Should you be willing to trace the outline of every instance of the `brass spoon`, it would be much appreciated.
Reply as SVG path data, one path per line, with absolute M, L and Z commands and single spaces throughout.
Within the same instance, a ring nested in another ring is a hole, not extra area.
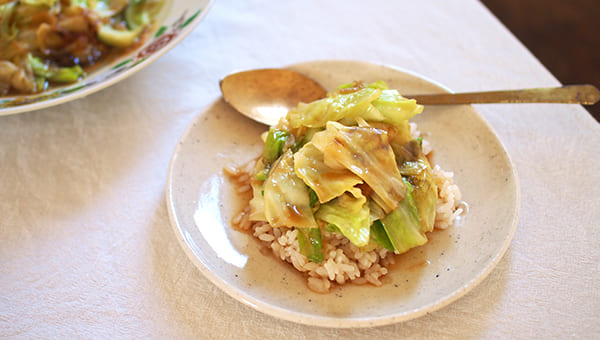
M 220 87 L 224 100 L 239 112 L 256 121 L 269 125 L 274 125 L 292 108 L 296 107 L 299 102 L 310 102 L 324 97 L 327 92 L 321 85 L 303 74 L 285 69 L 260 69 L 231 74 L 220 80 Z M 569 85 L 560 87 L 481 92 L 428 94 L 424 95 L 402 95 L 408 98 L 416 99 L 418 103 L 426 105 L 457 104 L 502 103 L 568 103 L 590 105 L 597 103 L 600 98 L 600 91 L 592 85 Z
M 227 76 L 220 81 L 220 87 L 224 100 L 239 112 L 256 121 L 269 125 L 274 125 L 292 108 L 296 107 L 298 103 L 303 102 L 307 103 L 325 97 L 327 91 L 318 83 L 304 75 L 294 71 L 283 69 L 260 69 L 235 73 Z

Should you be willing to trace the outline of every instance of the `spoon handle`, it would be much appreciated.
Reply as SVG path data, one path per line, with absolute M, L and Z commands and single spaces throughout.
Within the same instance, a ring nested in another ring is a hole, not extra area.
M 570 103 L 586 105 L 592 105 L 598 102 L 600 98 L 600 93 L 598 89 L 592 85 L 569 85 L 560 87 L 497 91 L 444 94 L 412 95 L 406 95 L 407 98 L 416 99 L 419 104 L 429 105 L 446 104 L 468 104 L 491 103 Z

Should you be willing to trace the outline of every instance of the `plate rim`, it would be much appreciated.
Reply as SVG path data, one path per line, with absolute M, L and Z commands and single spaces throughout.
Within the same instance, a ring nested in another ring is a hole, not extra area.
M 292 311 L 263 302 L 228 284 L 211 270 L 196 256 L 184 238 L 183 234 L 174 211 L 172 184 L 173 170 L 179 151 L 183 146 L 182 140 L 194 128 L 196 123 L 208 109 L 213 104 L 222 98 L 218 96 L 190 121 L 178 140 L 169 163 L 167 176 L 165 196 L 170 223 L 178 241 L 187 256 L 208 280 L 228 295 L 257 311 L 275 318 L 305 325 L 337 329 L 344 329 L 374 327 L 404 322 L 442 309 L 465 295 L 485 280 L 502 259 L 509 248 L 517 228 L 521 204 L 521 192 L 519 179 L 516 167 L 510 155 L 506 146 L 495 130 L 480 112 L 473 107 L 473 110 L 483 124 L 487 127 L 501 147 L 508 161 L 514 180 L 514 188 L 515 198 L 513 215 L 509 233 L 505 239 L 502 247 L 481 271 L 472 279 L 464 283 L 460 289 L 455 290 L 437 301 L 398 314 L 377 317 L 339 318 L 332 316 L 316 316 L 309 313 Z M 454 93 L 448 87 L 420 73 L 389 64 L 369 62 L 369 61 L 345 59 L 316 59 L 281 66 L 281 68 L 292 68 L 319 63 L 353 63 L 387 68 L 419 78 L 437 86 L 449 92 Z

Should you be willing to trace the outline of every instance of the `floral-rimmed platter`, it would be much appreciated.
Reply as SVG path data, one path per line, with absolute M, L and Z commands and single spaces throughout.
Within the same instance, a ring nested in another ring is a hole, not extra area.
M 281 319 L 316 326 L 348 328 L 377 326 L 409 320 L 435 311 L 455 301 L 470 291 L 490 273 L 508 249 L 517 225 L 520 197 L 517 175 L 506 149 L 489 124 L 471 105 L 427 106 L 423 113 L 413 119 L 435 149 L 435 163 L 454 173 L 454 181 L 461 189 L 463 198 L 469 205 L 469 211 L 455 227 L 429 233 L 429 243 L 398 256 L 383 286 L 359 285 L 336 286 L 327 294 L 315 293 L 308 288 L 304 277 L 264 249 L 252 235 L 235 230 L 230 223 L 242 206 L 234 186 L 225 178 L 222 168 L 228 165 L 242 165 L 262 152 L 263 144 L 259 136 L 267 127 L 251 121 L 237 113 L 221 99 L 217 99 L 195 118 L 183 134 L 173 153 L 167 181 L 166 200 L 174 232 L 187 255 L 205 276 L 230 296 L 259 311 Z M 371 82 L 381 79 L 404 94 L 449 91 L 445 87 L 414 73 L 387 66 L 357 61 L 311 61 L 288 67 L 310 76 L 329 90 L 340 84 L 356 80 Z
M 32 111 L 53 106 L 84 97 L 101 90 L 122 80 L 149 65 L 167 52 L 188 36 L 204 18 L 213 4 L 215 0 L 167 0 L 161 12 L 157 17 L 157 21 L 148 33 L 146 41 L 134 50 L 93 71 L 80 81 L 69 85 L 51 88 L 50 90 L 35 94 L 0 97 L 0 116 Z

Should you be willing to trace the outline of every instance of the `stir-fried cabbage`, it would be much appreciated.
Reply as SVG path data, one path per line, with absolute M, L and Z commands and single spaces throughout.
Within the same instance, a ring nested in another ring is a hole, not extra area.
M 362 249 L 382 247 L 399 254 L 427 242 L 426 233 L 433 230 L 437 192 L 431 167 L 421 148 L 421 142 L 411 136 L 407 120 L 424 109 L 414 101 L 404 98 L 395 90 L 390 90 L 383 81 L 367 85 L 359 83 L 343 85 L 323 99 L 298 106 L 267 133 L 264 155 L 257 164 L 252 182 L 254 196 L 250 203 L 251 209 L 250 220 L 268 221 L 274 228 L 297 228 L 300 250 L 310 261 L 319 262 L 323 257 L 321 253 L 321 229 L 342 234 L 352 243 Z
M 111 59 L 111 55 L 118 54 L 137 44 L 161 9 L 165 0 L 0 0 L 0 95 L 34 93 L 44 91 L 52 84 L 71 83 L 79 80 L 85 75 L 84 68 Z

